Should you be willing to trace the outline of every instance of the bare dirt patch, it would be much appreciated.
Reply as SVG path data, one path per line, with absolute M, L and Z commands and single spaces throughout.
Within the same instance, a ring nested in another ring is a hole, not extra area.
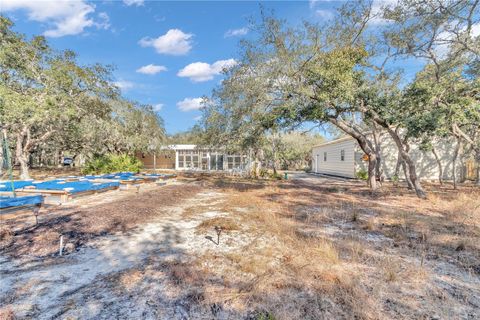
M 15 256 L 27 256 L 44 257 L 54 254 L 58 251 L 59 237 L 63 234 L 65 243 L 71 243 L 78 248 L 96 237 L 109 235 L 119 231 L 125 232 L 160 215 L 165 215 L 164 208 L 177 204 L 201 191 L 200 185 L 187 184 L 183 185 L 174 184 L 169 186 L 155 187 L 154 185 L 144 186 L 138 195 L 132 192 L 117 191 L 79 199 L 73 203 L 60 206 L 50 206 L 43 209 L 39 219 L 39 224 L 35 226 L 31 214 L 26 214 L 20 221 L 14 216 L 7 220 L 2 219 L 2 247 L 2 253 Z M 9 238 L 13 232 L 13 240 Z

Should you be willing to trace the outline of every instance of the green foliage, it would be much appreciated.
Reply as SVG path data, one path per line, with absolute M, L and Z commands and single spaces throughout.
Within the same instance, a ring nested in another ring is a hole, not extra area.
M 265 155 L 268 160 L 275 161 L 279 161 L 281 169 L 285 170 L 290 169 L 303 169 L 309 166 L 311 162 L 312 148 L 316 145 L 323 143 L 325 140 L 320 134 L 301 133 L 296 131 L 292 131 L 280 135 L 276 144 L 275 145 L 275 155 L 271 149 L 265 146 Z
M 129 153 L 159 149 L 165 136 L 163 121 L 151 107 L 126 100 L 119 95 L 119 90 L 113 84 L 112 67 L 98 64 L 80 65 L 74 52 L 67 50 L 59 52 L 52 49 L 44 37 L 39 36 L 29 39 L 13 30 L 13 21 L 0 15 L 0 116 L 0 125 L 7 133 L 10 145 L 16 146 L 15 153 L 16 162 L 20 163 L 23 178 L 28 178 L 28 158 L 54 158 L 58 164 L 58 152 L 89 157 L 93 154 L 122 153 Z
M 356 177 L 361 180 L 367 181 L 368 177 L 368 172 L 365 170 L 363 169 L 356 172 Z
M 269 174 L 269 178 L 273 180 L 282 180 L 283 178 L 283 177 L 280 173 L 276 172 L 272 172 Z
M 398 185 L 399 181 L 399 176 L 396 174 L 392 176 L 391 180 L 392 182 L 395 186 Z
M 480 160 L 480 114 L 479 101 L 480 39 L 471 27 L 480 23 L 477 12 L 480 5 L 478 1 L 453 0 L 448 2 L 436 1 L 402 1 L 387 3 L 375 9 L 371 1 L 348 1 L 339 7 L 338 14 L 323 25 L 305 23 L 291 27 L 283 20 L 263 15 L 253 29 L 258 32 L 241 44 L 241 58 L 236 66 L 228 72 L 220 87 L 216 89 L 206 105 L 202 122 L 207 137 L 210 141 L 251 151 L 255 159 L 263 157 L 267 164 L 275 166 L 278 159 L 282 159 L 282 166 L 286 167 L 291 157 L 301 158 L 301 153 L 283 148 L 281 134 L 287 130 L 306 124 L 331 125 L 356 139 L 366 154 L 373 154 L 378 145 L 368 133 L 383 131 L 391 136 L 406 162 L 413 164 L 409 151 L 409 143 L 423 143 L 426 147 L 430 142 L 445 138 L 464 139 Z M 404 76 L 399 59 L 412 59 L 424 64 L 424 69 L 416 75 L 414 81 Z M 372 26 L 374 19 L 388 19 L 389 23 Z M 414 182 L 418 196 L 425 195 L 419 183 Z M 417 177 L 415 166 L 408 165 L 409 175 Z M 295 141 L 302 141 L 302 137 L 296 137 Z M 377 184 L 372 181 L 372 189 Z
M 262 178 L 266 178 L 269 177 L 270 174 L 269 173 L 268 169 L 263 167 L 262 167 L 259 172 L 259 176 Z
M 268 312 L 263 312 L 258 315 L 257 315 L 255 319 L 258 320 L 276 320 L 276 319 L 273 314 L 272 314 Z
M 82 172 L 85 174 L 100 174 L 104 173 L 127 172 L 139 172 L 142 167 L 141 161 L 134 157 L 124 154 L 107 154 L 109 155 L 97 156 L 87 162 Z
M 190 129 L 186 131 L 177 133 L 172 135 L 167 136 L 167 144 L 190 144 L 201 145 L 206 142 L 202 140 L 203 133 L 201 129 L 198 125 L 196 125 Z

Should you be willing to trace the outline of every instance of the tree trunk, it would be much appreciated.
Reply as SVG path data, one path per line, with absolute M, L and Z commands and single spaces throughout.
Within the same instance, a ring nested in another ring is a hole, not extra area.
M 273 175 L 276 176 L 277 174 L 276 164 L 277 158 L 276 149 L 275 138 L 275 134 L 272 134 L 272 154 L 273 158 L 272 165 Z
M 477 173 L 476 181 L 476 185 L 479 186 L 480 186 L 480 163 L 477 162 L 476 175 Z
M 434 156 L 437 163 L 438 168 L 439 172 L 439 174 L 438 178 L 440 185 L 443 185 L 443 171 L 442 164 L 434 147 L 432 147 L 432 152 Z
M 58 156 L 56 160 L 56 167 L 59 168 L 63 168 L 63 154 L 64 156 L 63 150 L 58 153 Z
M 394 175 L 398 180 L 400 172 L 400 167 L 401 167 L 403 162 L 401 156 L 399 152 L 398 152 L 397 156 L 397 160 L 394 172 Z
M 17 140 L 16 143 L 16 158 L 20 166 L 20 175 L 21 179 L 29 179 L 29 160 L 31 151 L 35 149 L 38 144 L 48 139 L 55 131 L 55 130 L 48 131 L 38 138 L 34 139 L 31 138 L 30 127 L 24 125 L 20 131 L 16 135 Z
M 399 136 L 397 132 L 393 130 L 388 126 L 386 128 L 392 138 L 396 144 L 400 154 L 406 166 L 406 167 L 410 181 L 414 188 L 416 193 L 419 198 L 426 198 L 426 194 L 422 187 L 419 179 L 416 173 L 416 167 L 408 152 L 409 147 L 406 143 L 402 143 L 402 141 Z M 407 182 L 408 184 L 408 179 Z
M 403 171 L 405 176 L 405 180 L 407 185 L 407 189 L 410 190 L 414 190 L 414 186 L 409 176 L 409 174 L 406 163 L 405 162 L 402 158 L 401 161 L 402 169 Z
M 369 156 L 368 165 L 368 183 L 369 187 L 373 190 L 376 190 L 377 186 L 376 182 L 377 182 L 376 170 L 377 168 L 377 161 L 376 154 L 374 153 Z
M 408 152 L 408 144 L 402 141 L 397 131 L 392 129 L 388 123 L 377 114 L 374 112 L 370 112 L 370 115 L 373 116 L 373 120 L 381 126 L 386 129 L 396 144 L 399 152 L 408 169 L 409 177 L 418 197 L 424 199 L 426 198 L 426 194 L 422 187 L 418 177 L 417 177 L 415 165 Z
M 457 189 L 457 159 L 460 152 L 462 146 L 462 142 L 460 137 L 457 136 L 456 139 L 457 139 L 457 143 L 455 148 L 452 163 L 452 168 L 453 172 L 452 173 L 453 183 L 454 189 Z
M 28 161 L 29 155 L 28 151 L 25 151 L 24 146 L 24 141 L 26 137 L 24 134 L 20 133 L 21 134 L 17 134 L 16 149 L 16 158 L 20 166 L 20 178 L 23 180 L 30 179 L 29 172 Z
M 381 151 L 381 145 L 379 139 L 377 127 L 374 122 L 373 124 L 372 122 L 373 130 L 373 135 L 375 147 L 376 162 L 375 171 L 375 175 L 377 180 L 381 182 L 383 182 L 382 160 Z
M 415 164 L 414 163 L 408 154 L 406 154 L 406 158 L 404 158 L 407 167 L 409 172 L 409 177 L 412 184 L 418 197 L 424 199 L 426 198 L 426 194 L 421 185 L 419 178 L 417 177 Z
M 368 172 L 369 176 L 367 181 L 370 188 L 373 191 L 377 190 L 377 185 L 376 180 L 375 170 L 377 163 L 377 158 L 374 151 L 373 144 L 368 140 L 366 136 L 359 131 L 353 128 L 343 120 L 333 117 L 330 118 L 330 122 L 349 135 L 355 139 L 358 143 L 363 152 L 368 156 L 369 161 L 368 168 Z
M 259 178 L 261 173 L 262 165 L 262 159 L 263 157 L 262 150 L 257 150 L 255 153 L 255 165 L 254 172 L 255 178 Z

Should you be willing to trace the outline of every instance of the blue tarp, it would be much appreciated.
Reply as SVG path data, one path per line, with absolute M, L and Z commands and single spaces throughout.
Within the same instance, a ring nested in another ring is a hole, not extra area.
M 133 176 L 135 175 L 135 174 L 131 172 L 120 172 L 118 173 L 114 173 L 99 175 L 87 175 L 83 178 L 90 180 L 99 179 L 106 179 L 125 180 L 133 180 L 140 179 Z
M 19 206 L 32 205 L 41 204 L 43 201 L 43 196 L 39 195 L 36 195 L 32 196 L 11 197 L 1 196 L 0 197 L 0 208 L 18 207 Z
M 36 189 L 43 190 L 64 190 L 70 193 L 76 193 L 86 191 L 99 190 L 111 187 L 118 187 L 120 183 L 116 181 L 108 182 L 104 182 L 98 183 L 85 180 L 83 181 L 61 182 L 53 180 L 55 181 L 47 181 L 35 184 Z
M 102 175 L 88 175 L 84 176 L 84 178 L 90 180 L 94 179 L 98 179 L 102 178 Z
M 124 180 L 141 180 L 141 178 L 137 177 L 135 177 L 133 173 L 126 173 L 128 174 L 122 173 L 118 173 L 120 174 L 107 174 L 102 176 L 101 178 L 103 179 L 107 179 Z
M 17 189 L 22 188 L 26 186 L 33 185 L 31 184 L 35 181 L 33 180 L 15 180 L 17 181 L 13 181 L 14 190 L 15 189 Z M 0 191 L 5 192 L 12 191 L 12 181 L 0 181 Z

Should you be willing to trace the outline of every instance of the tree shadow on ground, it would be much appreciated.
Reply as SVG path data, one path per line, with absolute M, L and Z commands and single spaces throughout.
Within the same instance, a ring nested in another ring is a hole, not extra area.
M 280 215 L 303 224 L 308 229 L 316 228 L 320 230 L 326 226 L 339 226 L 344 235 L 349 234 L 347 228 L 354 228 L 356 233 L 370 235 L 381 235 L 393 240 L 393 245 L 403 249 L 403 253 L 417 259 L 422 254 L 429 258 L 449 261 L 460 267 L 478 274 L 480 267 L 480 244 L 471 241 L 480 237 L 480 226 L 471 222 L 475 215 L 475 206 L 471 205 L 465 209 L 459 197 L 464 196 L 470 197 L 470 201 L 478 201 L 477 192 L 466 192 L 459 191 L 437 195 L 432 201 L 419 199 L 404 187 L 388 187 L 376 194 L 371 194 L 367 187 L 356 183 L 325 180 L 318 184 L 301 181 L 286 183 L 277 186 L 283 191 L 280 195 L 275 189 L 261 194 L 264 199 L 278 203 L 283 209 Z M 444 202 L 458 201 L 458 207 L 446 208 L 436 204 L 437 197 Z M 480 201 L 476 209 L 480 210 Z

